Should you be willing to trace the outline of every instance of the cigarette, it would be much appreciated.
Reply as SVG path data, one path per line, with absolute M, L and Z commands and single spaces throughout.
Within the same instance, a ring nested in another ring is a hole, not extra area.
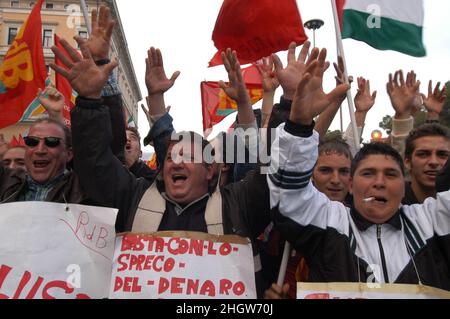
M 364 197 L 363 202 L 367 202 L 365 203 L 370 202 L 376 199 L 374 198 L 376 197 L 368 197 L 370 198 L 365 198 Z

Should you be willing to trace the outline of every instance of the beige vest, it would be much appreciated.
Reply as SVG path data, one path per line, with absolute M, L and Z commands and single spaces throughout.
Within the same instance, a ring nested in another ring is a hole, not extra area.
M 161 195 L 156 186 L 156 182 L 154 182 L 148 190 L 144 194 L 139 204 L 133 223 L 132 232 L 139 233 L 157 232 L 166 207 L 166 200 Z M 208 233 L 216 235 L 224 235 L 222 213 L 222 197 L 220 191 L 219 184 L 216 189 L 209 199 L 207 203 L 205 214 L 205 219 L 207 226 Z M 261 263 L 259 254 L 254 256 L 255 273 L 261 270 Z

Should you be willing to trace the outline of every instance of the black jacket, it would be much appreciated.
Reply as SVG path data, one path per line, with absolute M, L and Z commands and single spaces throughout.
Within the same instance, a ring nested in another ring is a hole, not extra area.
M 137 160 L 129 169 L 131 173 L 135 175 L 137 178 L 141 177 L 146 179 L 150 181 L 154 181 L 156 177 L 158 172 L 157 170 L 153 170 L 149 167 L 141 160 Z
M 443 289 L 450 290 L 450 190 L 438 192 L 436 199 L 429 198 L 421 205 L 403 205 L 389 221 L 377 225 L 366 220 L 353 208 L 349 209 L 340 203 L 331 201 L 313 187 L 310 179 L 317 156 L 318 134 L 312 132 L 312 128 L 288 125 L 278 128 L 279 143 L 273 151 L 280 156 L 272 156 L 272 165 L 278 169 L 270 174 L 271 203 L 273 207 L 279 207 L 274 216 L 276 225 L 281 232 L 306 259 L 310 271 L 308 280 L 316 282 L 342 282 L 373 281 L 375 277 L 380 282 L 417 284 L 420 280 L 423 284 Z M 309 130 L 312 136 L 302 134 Z
M 117 232 L 131 231 L 138 204 L 146 191 L 151 185 L 154 180 L 134 177 L 113 154 L 110 146 L 112 139 L 112 128 L 109 119 L 109 109 L 102 105 L 102 100 L 89 100 L 78 97 L 75 108 L 71 111 L 74 155 L 74 167 L 87 194 L 103 206 L 117 208 L 119 209 L 116 225 Z M 250 172 L 244 180 L 228 185 L 221 189 L 224 234 L 235 234 L 249 238 L 253 241 L 261 234 L 270 221 L 269 206 L 269 193 L 265 175 L 254 172 Z M 200 218 L 201 222 L 196 224 L 205 223 L 204 216 L 206 201 L 194 209 L 201 211 L 200 215 L 192 212 L 192 218 Z M 160 228 L 169 229 L 174 224 L 166 224 L 163 218 Z M 166 201 L 166 213 L 173 208 L 173 203 Z M 164 189 L 163 182 L 158 182 L 158 188 L 162 193 Z

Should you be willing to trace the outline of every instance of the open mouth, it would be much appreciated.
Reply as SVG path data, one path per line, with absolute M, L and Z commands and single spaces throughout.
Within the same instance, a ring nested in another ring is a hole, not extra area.
M 36 168 L 43 168 L 47 167 L 50 163 L 50 161 L 44 160 L 35 160 L 37 161 L 33 161 L 33 166 Z
M 131 150 L 131 145 L 128 145 L 128 143 L 125 147 L 126 150 L 129 151 Z
M 384 204 L 387 202 L 387 199 L 383 197 L 375 196 L 374 195 L 374 200 L 372 201 Z
M 180 174 L 173 174 L 172 176 L 172 180 L 175 185 L 179 185 L 183 183 L 187 180 L 187 176 Z

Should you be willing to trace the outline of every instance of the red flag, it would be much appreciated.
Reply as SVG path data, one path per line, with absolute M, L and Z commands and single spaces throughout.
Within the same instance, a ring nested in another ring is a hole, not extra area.
M 12 148 L 18 146 L 19 142 L 15 136 L 16 135 L 12 136 L 11 141 L 9 143 L 9 147 Z
M 15 137 L 17 136 L 13 136 L 9 144 L 10 149 L 11 148 L 16 147 L 26 146 L 25 145 L 23 138 L 21 134 L 20 133 L 18 138 Z
M 22 134 L 19 134 L 19 136 L 18 141 L 20 146 L 25 146 L 25 144 Z
M 8 51 L 5 56 L 3 63 L 0 67 L 0 128 L 2 128 L 16 123 L 29 115 L 38 104 L 36 98 L 38 88 L 44 89 L 47 76 L 47 72 L 43 54 L 42 37 L 42 25 L 40 12 L 43 0 L 38 0 L 26 21 L 25 21 Z
M 250 63 L 279 51 L 286 50 L 291 42 L 294 41 L 299 45 L 304 43 L 307 39 L 303 26 L 299 11 L 295 0 L 224 0 L 216 22 L 212 37 L 212 39 L 218 51 L 209 64 L 210 67 L 222 64 L 220 53 L 228 48 L 236 50 L 239 61 L 243 64 Z
M 256 65 L 257 64 L 252 64 L 252 65 L 246 68 L 242 69 L 242 75 L 245 83 L 248 84 L 258 84 L 262 86 L 262 80 L 261 75 Z
M 201 84 L 202 108 L 203 120 L 203 128 L 204 132 L 223 120 L 227 116 L 237 110 L 236 102 L 228 97 L 224 91 L 220 88 L 218 82 L 210 81 L 203 81 Z M 252 105 L 262 99 L 263 91 L 260 84 L 246 84 L 251 100 Z
M 66 125 L 70 126 L 70 112 L 75 105 L 76 92 L 72 88 L 70 84 L 66 78 L 59 74 L 60 73 L 55 72 L 55 79 L 56 89 L 64 96 L 65 100 L 65 105 L 63 114 Z M 60 49 L 67 57 L 69 55 L 64 48 L 60 43 L 60 39 L 55 33 L 54 38 L 54 45 Z M 65 66 L 55 55 L 55 64 L 64 68 Z

